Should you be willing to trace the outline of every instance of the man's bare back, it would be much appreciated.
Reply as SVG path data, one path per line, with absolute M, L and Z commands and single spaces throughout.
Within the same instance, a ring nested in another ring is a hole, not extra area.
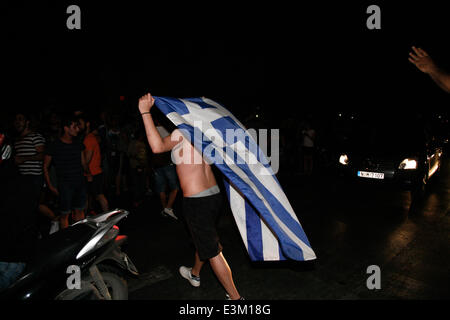
M 217 184 L 211 168 L 204 160 L 201 154 L 194 148 L 192 144 L 183 137 L 182 136 L 182 141 L 173 147 L 172 152 L 172 159 L 176 166 L 176 170 L 180 181 L 180 185 L 183 192 L 183 197 L 188 197 L 199 193 L 216 185 Z M 173 141 L 179 141 L 181 134 L 180 130 L 175 130 L 172 134 Z

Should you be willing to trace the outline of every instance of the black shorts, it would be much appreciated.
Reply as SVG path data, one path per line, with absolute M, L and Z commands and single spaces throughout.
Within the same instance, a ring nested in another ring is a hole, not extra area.
M 219 238 L 216 227 L 221 210 L 222 202 L 222 195 L 220 193 L 209 196 L 196 198 L 183 198 L 183 214 L 191 234 L 193 241 L 201 261 L 207 260 L 216 256 L 222 251 L 222 247 L 219 241 Z
M 314 154 L 314 147 L 309 147 L 303 146 L 302 149 L 303 155 L 306 156 L 313 156 Z
M 88 190 L 89 194 L 95 196 L 97 196 L 104 193 L 103 190 L 103 173 L 99 173 L 101 174 L 94 175 L 93 178 L 92 182 L 87 182 Z
M 80 181 L 58 182 L 59 200 L 59 210 L 63 215 L 68 214 L 73 210 L 84 210 L 86 205 L 87 195 L 85 182 L 81 179 Z

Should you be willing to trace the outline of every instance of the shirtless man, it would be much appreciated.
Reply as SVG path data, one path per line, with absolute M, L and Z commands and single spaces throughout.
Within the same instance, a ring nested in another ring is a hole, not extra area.
M 233 282 L 231 270 L 222 253 L 222 249 L 215 226 L 216 221 L 220 212 L 221 202 L 221 195 L 211 168 L 203 159 L 199 152 L 186 140 L 178 129 L 173 131 L 172 134 L 162 139 L 156 128 L 151 115 L 150 110 L 154 104 L 154 99 L 149 92 L 139 99 L 139 110 L 142 116 L 145 127 L 147 138 L 153 153 L 161 153 L 173 150 L 180 157 L 175 161 L 176 169 L 183 195 L 183 213 L 193 239 L 196 249 L 194 266 L 190 268 L 180 266 L 179 273 L 195 287 L 200 286 L 200 272 L 203 265 L 208 260 L 214 272 L 228 294 L 227 298 L 233 300 L 243 300 Z

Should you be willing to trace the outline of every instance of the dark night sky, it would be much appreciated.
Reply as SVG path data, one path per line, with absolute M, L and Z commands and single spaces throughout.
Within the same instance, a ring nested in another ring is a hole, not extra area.
M 282 118 L 286 112 L 300 113 L 350 109 L 378 113 L 382 110 L 406 110 L 416 107 L 438 110 L 448 109 L 449 95 L 437 88 L 427 76 L 419 72 L 407 59 L 411 45 L 421 46 L 429 52 L 441 66 L 450 71 L 450 49 L 447 44 L 450 24 L 444 9 L 437 6 L 426 5 L 419 8 L 403 4 L 396 6 L 380 3 L 382 14 L 382 30 L 367 30 L 366 25 L 366 8 L 371 3 L 350 4 L 319 2 L 302 6 L 257 3 L 250 9 L 237 4 L 197 8 L 182 8 L 171 2 L 167 7 L 137 6 L 105 3 L 96 7 L 87 3 L 58 1 L 57 4 L 24 2 L 6 7 L 6 17 L 1 20 L 1 28 L 6 37 L 2 46 L 4 55 L 3 62 L 3 110 L 24 107 L 31 109 L 40 108 L 51 103 L 61 108 L 71 107 L 96 108 L 117 104 L 121 94 L 133 105 L 140 94 L 150 90 L 154 95 L 182 97 L 206 96 L 223 103 L 238 115 L 249 113 L 257 106 L 262 107 L 266 115 L 276 119 Z M 69 4 L 80 4 L 82 30 L 68 30 L 66 26 L 66 9 Z

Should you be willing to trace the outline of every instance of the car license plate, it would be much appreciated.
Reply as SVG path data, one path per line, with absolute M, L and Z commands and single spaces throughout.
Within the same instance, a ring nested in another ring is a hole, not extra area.
M 359 171 L 358 171 L 357 175 L 360 177 L 365 178 L 380 179 L 384 179 L 384 173 L 373 172 Z

